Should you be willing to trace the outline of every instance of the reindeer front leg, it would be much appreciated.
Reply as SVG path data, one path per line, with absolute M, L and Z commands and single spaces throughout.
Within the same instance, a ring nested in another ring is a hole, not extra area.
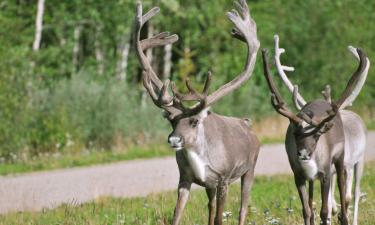
M 184 209 L 189 196 L 191 186 L 191 182 L 186 181 L 182 181 L 180 180 L 178 187 L 178 197 L 177 202 L 174 213 L 172 225 L 178 225 L 182 216 L 182 213 Z
M 329 220 L 328 213 L 329 215 L 328 201 L 330 201 L 329 196 L 330 198 L 331 180 L 331 174 L 329 171 L 321 180 L 321 194 L 322 202 L 320 215 L 321 219 L 321 223 L 319 224 L 326 225 L 331 224 L 331 221 Z
M 313 203 L 314 186 L 314 182 L 315 181 L 311 180 L 309 182 L 309 206 L 311 213 L 310 221 L 310 225 L 314 225 L 315 223 L 314 218 Z
M 306 179 L 303 179 L 305 178 L 295 176 L 295 182 L 299 195 L 302 205 L 303 209 L 302 209 L 304 220 L 305 225 L 311 225 L 310 221 L 311 219 L 311 210 L 309 204 L 308 195 L 306 191 Z
M 208 224 L 210 225 L 214 225 L 215 208 L 216 202 L 216 188 L 206 188 L 206 192 L 209 200 L 208 204 L 209 214 L 209 220 Z
M 217 205 L 215 221 L 215 225 L 222 225 L 222 220 L 224 208 L 225 203 L 227 195 L 228 188 L 228 184 L 220 182 L 217 189 L 217 195 L 216 200 L 217 198 Z

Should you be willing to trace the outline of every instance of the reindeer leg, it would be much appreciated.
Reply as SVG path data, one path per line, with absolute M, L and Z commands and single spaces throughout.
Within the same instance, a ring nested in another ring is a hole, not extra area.
M 222 225 L 222 219 L 224 208 L 225 203 L 228 189 L 228 184 L 222 183 L 221 182 L 218 186 L 217 191 L 217 195 L 216 197 L 217 201 L 217 205 L 215 221 L 215 225 Z
M 314 217 L 313 202 L 314 186 L 314 181 L 312 180 L 310 181 L 309 182 L 309 207 L 311 211 L 310 224 L 310 225 L 314 225 L 314 223 L 315 225 L 314 220 L 315 215 Z
M 331 177 L 331 175 L 329 171 L 321 180 L 321 193 L 322 203 L 320 215 L 321 219 L 321 224 L 325 225 L 330 224 L 331 224 L 331 222 L 328 217 L 328 204 L 331 185 L 330 183 Z
M 335 186 L 333 178 L 334 178 L 334 174 L 332 174 L 331 177 L 331 182 L 328 198 L 328 220 L 331 221 L 332 221 L 332 214 L 333 204 L 336 204 L 334 199 L 334 195 L 333 195 Z M 336 208 L 336 205 L 335 206 Z
M 248 205 L 249 193 L 251 189 L 253 183 L 254 173 L 254 169 L 249 169 L 241 178 L 241 206 L 239 214 L 239 225 L 244 225 L 245 223 L 247 213 L 248 209 Z
M 308 195 L 306 191 L 306 181 L 304 178 L 300 178 L 295 176 L 295 183 L 298 190 L 299 195 L 302 205 L 302 209 L 304 220 L 305 225 L 312 225 L 310 224 L 311 216 L 311 209 L 308 203 Z
M 335 172 L 332 176 L 331 183 L 331 194 L 330 192 L 331 198 L 331 203 L 332 201 L 331 206 L 332 204 L 331 214 L 336 215 L 338 211 L 337 204 L 335 198 L 335 194 L 334 194 L 336 187 L 336 182 L 337 176 L 336 178 L 336 174 Z
M 178 187 L 178 198 L 174 213 L 172 225 L 178 225 L 182 216 L 182 213 L 184 209 L 189 196 L 191 186 L 191 182 L 184 181 L 180 181 Z
M 208 204 L 209 214 L 209 220 L 208 224 L 210 225 L 214 225 L 215 208 L 216 198 L 216 188 L 206 188 L 206 192 L 209 200 Z
M 354 170 L 355 187 L 354 200 L 354 212 L 353 225 L 357 225 L 358 223 L 358 212 L 360 196 L 361 195 L 360 186 L 361 178 L 363 174 L 363 170 L 364 164 L 363 158 L 355 165 Z
M 335 165 L 337 173 L 337 181 L 339 189 L 340 195 L 341 208 L 340 223 L 342 225 L 348 225 L 348 220 L 346 202 L 345 197 L 346 187 L 345 189 L 346 179 L 346 171 L 344 167 L 342 160 L 341 162 L 337 162 Z
M 346 210 L 348 213 L 348 208 L 351 202 L 352 198 L 352 193 L 353 175 L 353 169 L 351 168 L 346 168 L 346 186 L 345 201 L 346 205 Z

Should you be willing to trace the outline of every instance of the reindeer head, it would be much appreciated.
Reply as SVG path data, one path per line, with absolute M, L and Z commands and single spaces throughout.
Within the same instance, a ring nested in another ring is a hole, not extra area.
M 142 13 L 142 7 L 140 3 L 137 4 L 137 13 L 135 23 L 136 30 L 135 35 L 136 52 L 143 70 L 143 84 L 151 97 L 154 104 L 165 111 L 165 118 L 169 120 L 174 131 L 169 135 L 168 141 L 173 148 L 177 150 L 183 149 L 185 145 L 191 146 L 195 144 L 199 133 L 199 126 L 209 114 L 207 108 L 224 96 L 241 86 L 245 81 L 249 79 L 253 71 L 259 44 L 256 33 L 256 24 L 250 16 L 248 7 L 245 0 L 240 0 L 236 5 L 237 9 L 227 13 L 228 18 L 232 21 L 235 26 L 232 31 L 233 37 L 245 42 L 248 48 L 247 61 L 243 72 L 234 79 L 209 95 L 209 88 L 212 75 L 208 73 L 202 93 L 196 91 L 187 79 L 186 84 L 189 93 L 183 94 L 179 92 L 174 84 L 167 80 L 163 83 L 156 74 L 144 53 L 147 49 L 174 43 L 179 39 L 177 35 L 171 35 L 167 32 L 163 32 L 147 39 L 140 40 L 141 27 L 150 19 L 158 13 L 160 9 L 156 7 L 152 9 L 144 15 Z M 182 103 L 186 101 L 192 101 L 197 103 L 193 107 L 187 107 Z
M 294 137 L 296 141 L 297 149 L 297 153 L 300 160 L 309 160 L 314 152 L 318 141 L 321 135 L 329 131 L 335 124 L 334 119 L 344 103 L 354 100 L 353 95 L 359 95 L 358 83 L 367 72 L 369 67 L 369 60 L 361 49 L 356 49 L 360 63 L 358 68 L 353 74 L 339 100 L 335 102 L 331 102 L 330 98 L 326 97 L 326 100 L 314 100 L 308 103 L 307 104 L 298 91 L 298 86 L 292 85 L 285 75 L 284 70 L 292 71 L 294 68 L 281 65 L 279 57 L 285 50 L 278 47 L 278 37 L 275 35 L 275 42 L 276 52 L 275 61 L 280 75 L 287 86 L 293 86 L 293 98 L 296 108 L 300 110 L 298 114 L 295 114 L 288 109 L 274 83 L 269 71 L 267 55 L 267 50 L 262 50 L 263 59 L 264 73 L 272 95 L 271 102 L 276 111 L 290 120 L 294 130 Z M 324 94 L 328 95 L 328 90 L 326 90 Z

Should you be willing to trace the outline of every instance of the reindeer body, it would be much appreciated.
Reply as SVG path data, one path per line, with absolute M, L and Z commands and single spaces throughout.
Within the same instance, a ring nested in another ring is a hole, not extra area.
M 344 168 L 346 176 L 345 185 L 345 204 L 347 208 L 351 200 L 353 179 L 353 175 L 355 180 L 354 205 L 354 215 L 353 224 L 356 225 L 358 218 L 358 207 L 360 195 L 360 181 L 363 171 L 363 160 L 366 143 L 366 128 L 360 117 L 354 112 L 347 110 L 340 110 L 332 122 L 334 123 L 333 127 L 319 138 L 315 151 L 312 156 L 311 160 L 307 161 L 300 161 L 297 155 L 297 151 L 296 140 L 294 134 L 296 130 L 296 125 L 291 123 L 288 128 L 285 141 L 286 150 L 291 167 L 295 175 L 299 179 L 313 180 L 316 179 L 323 180 L 328 178 L 336 170 L 331 167 L 344 158 Z M 336 203 L 334 199 L 334 185 L 332 185 L 331 192 L 327 201 L 328 205 L 328 221 L 331 221 L 331 213 L 332 207 L 337 211 Z M 301 111 L 311 108 L 311 104 L 307 104 Z M 317 109 L 314 113 L 316 116 Z M 328 108 L 329 103 L 326 103 Z M 335 180 L 330 181 L 334 183 Z
M 173 132 L 168 136 L 168 141 L 172 148 L 177 151 L 176 156 L 178 166 L 180 173 L 180 179 L 178 187 L 178 197 L 172 221 L 173 225 L 179 224 L 190 192 L 191 184 L 196 183 L 206 188 L 207 195 L 209 200 L 208 206 L 209 210 L 209 224 L 221 225 L 228 184 L 241 177 L 241 203 L 239 219 L 239 225 L 244 225 L 247 213 L 249 193 L 253 182 L 255 164 L 259 151 L 259 141 L 250 129 L 246 120 L 237 118 L 221 116 L 208 111 L 209 106 L 213 104 L 226 95 L 240 87 L 243 83 L 249 79 L 253 72 L 257 53 L 260 44 L 257 38 L 256 23 L 251 17 L 245 0 L 240 0 L 235 3 L 235 9 L 227 13 L 229 20 L 233 23 L 232 36 L 246 43 L 247 47 L 247 59 L 243 71 L 232 80 L 209 95 L 209 90 L 211 78 L 211 72 L 207 76 L 202 93 L 195 90 L 189 81 L 185 81 L 189 93 L 183 94 L 178 91 L 175 85 L 168 80 L 162 82 L 153 69 L 145 53 L 147 49 L 174 43 L 178 40 L 178 36 L 163 32 L 146 39 L 141 40 L 141 27 L 161 10 L 157 6 L 143 15 L 141 3 L 137 3 L 137 13 L 135 23 L 135 49 L 143 71 L 143 84 L 155 105 L 164 110 L 165 117 L 172 124 Z M 186 101 L 193 101 L 197 103 L 190 107 L 182 103 Z
M 297 153 L 298 153 L 295 133 L 298 129 L 296 124 L 291 123 L 288 128 L 285 141 L 286 150 L 291 167 L 294 173 L 298 176 L 307 180 L 311 180 L 324 178 L 326 176 L 330 176 L 331 170 L 331 164 L 344 157 L 345 136 L 343 130 L 343 124 L 339 113 L 332 120 L 333 125 L 331 129 L 325 133 L 321 135 L 316 144 L 315 150 L 312 154 L 310 160 L 300 160 Z M 312 112 L 314 116 L 319 117 L 325 116 L 327 110 L 329 110 L 331 106 L 329 103 L 322 100 L 317 100 L 307 104 L 301 111 L 304 112 Z
M 254 170 L 257 158 L 259 152 L 260 144 L 257 138 L 251 130 L 247 121 L 244 119 L 223 116 L 210 112 L 203 117 L 201 122 L 198 126 L 198 135 L 195 143 L 183 149 L 176 152 L 176 158 L 180 173 L 181 178 L 185 181 L 195 183 L 207 188 L 215 188 L 222 183 L 230 184 L 250 170 Z
M 324 159 L 331 158 L 335 161 L 335 156 L 336 148 L 340 150 L 340 158 L 339 163 L 335 163 L 336 169 L 338 165 L 341 171 L 338 171 L 338 175 L 344 172 L 344 181 L 339 181 L 340 197 L 342 203 L 342 210 L 346 210 L 350 203 L 352 193 L 353 177 L 355 181 L 354 210 L 353 225 L 357 225 L 358 213 L 358 208 L 360 193 L 360 182 L 363 172 L 364 158 L 364 154 L 366 142 L 366 128 L 361 118 L 355 113 L 344 108 L 351 106 L 354 101 L 359 94 L 366 80 L 370 64 L 369 60 L 362 50 L 348 45 L 348 49 L 359 62 L 359 66 L 352 76 L 347 85 L 339 100 L 333 103 L 331 97 L 331 89 L 329 85 L 326 85 L 325 90 L 321 92 L 325 98 L 326 102 L 332 104 L 332 108 L 336 111 L 338 116 L 341 120 L 341 131 L 334 132 L 335 138 L 341 139 L 344 136 L 344 147 L 341 142 L 339 145 L 333 145 L 332 136 L 327 136 L 323 134 L 316 144 L 317 152 L 313 157 L 309 162 L 297 163 L 292 154 L 296 140 L 293 141 L 293 135 L 296 130 L 296 124 L 301 123 L 301 118 L 296 118 L 287 108 L 283 102 L 279 93 L 275 90 L 275 86 L 272 81 L 268 83 L 275 100 L 273 103 L 276 111 L 290 119 L 291 123 L 287 133 L 286 147 L 288 152 L 290 163 L 293 169 L 298 174 L 302 174 L 298 169 L 303 168 L 305 175 L 312 180 L 317 174 L 326 176 L 328 170 L 332 172 L 331 185 L 330 191 L 328 191 L 328 201 L 324 201 L 322 205 L 328 205 L 328 221 L 321 221 L 327 224 L 331 219 L 332 206 L 334 211 L 337 211 L 336 203 L 334 197 L 335 182 L 334 177 L 335 168 L 329 169 L 318 166 L 322 164 L 325 165 Z M 307 122 L 314 126 L 309 116 L 306 116 L 308 112 L 305 99 L 299 93 L 298 86 L 292 84 L 285 72 L 288 71 L 294 71 L 294 67 L 286 66 L 281 63 L 280 58 L 281 54 L 285 53 L 285 49 L 279 47 L 279 38 L 276 34 L 274 37 L 275 49 L 275 63 L 279 75 L 285 85 L 293 95 L 294 106 L 305 115 L 302 119 L 302 125 Z M 296 177 L 296 183 L 299 190 L 302 203 L 304 207 L 304 214 L 305 224 L 314 224 L 314 219 L 312 215 L 310 222 L 308 220 L 309 216 L 307 212 L 312 208 L 312 199 L 309 200 L 309 207 L 306 207 L 308 201 L 306 195 L 303 182 L 299 182 L 300 178 Z M 313 184 L 311 180 L 309 183 L 310 189 L 309 198 L 312 198 Z M 326 220 L 326 206 L 324 206 L 324 211 L 321 215 L 322 219 Z M 347 224 L 348 219 L 342 217 L 341 224 Z M 269 72 L 265 66 L 266 77 L 269 81 Z M 326 186 L 322 186 L 322 190 L 327 194 Z M 333 148 L 333 152 L 327 150 L 327 148 Z M 314 125 L 325 124 L 321 122 Z M 343 178 L 338 177 L 338 181 Z M 317 111 L 318 106 L 314 107 Z M 333 121 L 335 126 L 338 124 Z M 323 160 L 323 163 L 317 162 Z M 343 171 L 340 167 L 344 167 Z M 341 154 L 345 155 L 342 158 Z
M 365 125 L 362 119 L 355 113 L 351 111 L 347 110 L 341 110 L 340 112 L 341 118 L 343 122 L 344 133 L 346 142 L 345 143 L 345 165 L 352 168 L 359 162 L 363 159 L 364 154 L 366 145 L 367 134 L 367 130 Z
M 330 95 L 323 91 L 326 100 L 314 100 L 306 104 L 306 102 L 299 93 L 297 84 L 293 86 L 287 77 L 284 71 L 293 71 L 294 68 L 282 65 L 279 56 L 286 50 L 279 48 L 279 38 L 275 34 L 275 60 L 278 71 L 284 82 L 290 90 L 293 89 L 293 98 L 296 108 L 300 110 L 297 115 L 290 111 L 283 100 L 273 81 L 268 67 L 267 50 L 262 50 L 263 58 L 264 74 L 271 92 L 271 103 L 276 111 L 290 120 L 285 143 L 288 156 L 291 167 L 294 173 L 295 182 L 302 204 L 304 221 L 305 225 L 311 225 L 315 224 L 313 206 L 314 180 L 319 178 L 321 185 L 321 194 L 322 202 L 320 214 L 321 224 L 326 225 L 331 224 L 332 194 L 331 188 L 333 167 L 334 166 L 336 170 L 341 203 L 341 210 L 340 225 L 349 225 L 349 220 L 347 214 L 348 196 L 346 184 L 351 183 L 350 179 L 347 179 L 348 163 L 352 162 L 350 157 L 357 154 L 356 147 L 362 147 L 365 143 L 361 145 L 365 138 L 361 138 L 364 130 L 363 123 L 356 126 L 352 124 L 361 119 L 354 116 L 352 112 L 343 110 L 347 105 L 352 103 L 359 92 L 363 84 L 369 68 L 369 60 L 361 49 L 349 47 L 350 50 L 360 63 L 356 71 L 354 72 L 340 98 L 333 103 L 330 99 Z M 353 138 L 351 132 L 357 132 L 354 128 L 358 128 L 359 138 Z M 309 193 L 306 192 L 306 182 L 309 182 Z M 362 155 L 359 152 L 358 159 Z M 359 144 L 359 146 L 353 146 Z
M 310 143 L 305 141 L 302 145 L 298 146 L 301 138 L 297 134 L 301 127 L 294 123 L 290 123 L 287 131 L 285 143 L 286 149 L 291 167 L 293 171 L 298 191 L 302 201 L 305 224 L 310 225 L 314 224 L 314 214 L 312 206 L 313 196 L 313 181 L 317 179 L 321 182 L 322 201 L 321 216 L 322 224 L 330 224 L 331 220 L 331 211 L 332 205 L 331 198 L 332 167 L 334 166 L 339 175 L 338 177 L 339 183 L 341 202 L 344 208 L 342 209 L 343 219 L 346 220 L 346 209 L 344 197 L 345 195 L 345 183 L 346 179 L 344 171 L 345 149 L 346 137 L 345 139 L 344 125 L 342 119 L 341 112 L 339 112 L 330 120 L 331 128 L 327 131 L 322 133 L 316 141 L 315 146 Z M 331 104 L 323 100 L 315 100 L 305 105 L 300 112 L 310 115 L 312 119 L 318 119 L 326 116 L 327 112 L 332 108 Z M 305 155 L 304 147 L 308 148 L 306 152 L 310 153 L 308 159 L 304 159 L 300 152 Z M 309 195 L 308 200 L 305 186 L 307 181 L 309 182 Z M 305 129 L 305 132 L 309 132 L 307 123 L 302 123 L 302 129 Z M 347 221 L 342 223 L 347 225 Z

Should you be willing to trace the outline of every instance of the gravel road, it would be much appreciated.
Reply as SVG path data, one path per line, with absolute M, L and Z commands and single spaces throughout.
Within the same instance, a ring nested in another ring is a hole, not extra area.
M 138 160 L 123 162 L 80 168 L 66 169 L 6 176 L 0 176 L 0 214 L 17 211 L 38 211 L 44 208 L 53 208 L 58 206 L 63 203 L 72 203 L 77 204 L 90 201 L 101 196 L 128 197 L 143 196 L 154 193 L 177 189 L 178 175 L 177 165 L 174 157 L 163 158 L 144 160 Z M 264 175 L 287 174 L 291 173 L 287 158 L 283 144 L 262 145 L 256 169 L 256 175 Z M 366 161 L 375 160 L 375 132 L 370 132 L 368 138 L 368 142 L 366 156 Z

